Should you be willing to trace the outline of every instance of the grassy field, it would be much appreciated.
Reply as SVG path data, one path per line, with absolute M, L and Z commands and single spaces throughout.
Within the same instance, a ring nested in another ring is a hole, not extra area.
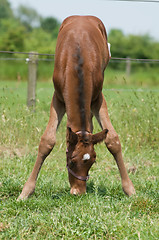
M 127 85 L 130 87 L 131 84 L 134 88 L 134 85 L 140 87 L 149 87 L 158 86 L 159 82 L 159 70 L 158 63 L 154 65 L 151 64 L 151 66 L 147 63 L 141 65 L 141 63 L 131 63 L 131 74 L 129 78 L 126 76 L 125 72 L 126 66 L 124 61 L 117 69 L 115 68 L 111 68 L 113 67 L 115 63 L 114 62 L 110 62 L 106 71 L 106 79 L 107 79 L 106 83 L 110 85 L 112 84 L 115 85 L 117 84 L 121 86 L 122 84 Z M 5 81 L 7 80 L 14 81 L 20 77 L 21 81 L 26 81 L 28 77 L 28 65 L 26 62 L 27 55 L 22 55 L 18 56 L 23 60 L 8 60 L 4 61 L 0 60 L 0 79 Z M 53 71 L 53 57 L 49 57 L 51 58 L 47 59 L 52 61 L 41 61 L 44 60 L 48 60 L 41 57 L 38 57 L 41 59 L 39 59 L 37 67 L 38 71 L 38 81 L 49 81 L 52 75 Z
M 34 195 L 24 202 L 17 202 L 16 200 L 34 165 L 40 138 L 48 121 L 50 103 L 53 92 L 51 81 L 44 83 L 40 81 L 37 85 L 37 101 L 35 113 L 30 112 L 26 106 L 26 101 L 27 85 L 25 81 L 20 83 L 3 81 L 0 82 L 0 199 L 0 239 L 102 239 L 143 239 L 147 240 L 158 239 L 159 233 L 159 201 L 158 197 L 159 155 L 159 87 L 155 87 L 143 88 L 143 86 L 130 86 L 130 84 L 122 84 L 126 81 L 121 75 L 119 79 L 112 77 L 112 81 L 114 85 L 106 85 L 105 81 L 103 92 L 107 101 L 110 117 L 115 128 L 120 136 L 126 167 L 133 182 L 136 190 L 137 195 L 130 198 L 126 197 L 122 191 L 118 169 L 112 157 L 103 144 L 96 145 L 97 163 L 92 166 L 90 173 L 90 179 L 87 185 L 87 194 L 82 196 L 71 196 L 69 192 L 69 186 L 67 173 L 65 152 L 66 148 L 65 140 L 66 124 L 66 116 L 63 120 L 57 133 L 57 143 L 53 151 L 46 160 L 41 170 Z M 95 132 L 99 131 L 99 127 L 94 119 Z M 119 84 L 115 85 L 115 80 Z M 141 79 L 137 75 L 136 78 Z

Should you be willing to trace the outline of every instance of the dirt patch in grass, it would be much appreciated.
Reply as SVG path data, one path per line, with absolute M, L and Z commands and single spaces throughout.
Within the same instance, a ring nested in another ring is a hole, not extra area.
M 25 155 L 28 154 L 29 150 L 27 147 L 20 147 L 22 148 L 14 147 L 4 146 L 0 146 L 0 157 L 4 157 L 7 158 L 5 157 L 13 158 L 17 157 L 20 158 Z

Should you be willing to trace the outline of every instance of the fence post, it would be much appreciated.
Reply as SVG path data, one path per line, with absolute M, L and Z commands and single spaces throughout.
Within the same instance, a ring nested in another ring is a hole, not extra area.
M 37 71 L 38 55 L 34 55 L 34 52 L 32 52 L 29 54 L 28 65 L 28 88 L 27 101 L 27 105 L 30 109 L 31 107 L 33 111 L 35 110 L 36 98 L 36 87 Z
M 131 62 L 129 57 L 127 57 L 126 60 L 126 73 L 127 77 L 129 77 L 131 72 Z

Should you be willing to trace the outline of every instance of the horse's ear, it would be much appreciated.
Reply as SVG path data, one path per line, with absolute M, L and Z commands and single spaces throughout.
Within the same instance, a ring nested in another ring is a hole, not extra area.
M 108 133 L 108 129 L 104 129 L 104 130 L 96 134 L 92 135 L 92 143 L 95 144 L 102 142 L 106 137 L 107 133 Z
M 78 141 L 78 137 L 76 133 L 74 133 L 70 127 L 67 127 L 67 141 L 71 144 L 72 144 L 76 145 Z

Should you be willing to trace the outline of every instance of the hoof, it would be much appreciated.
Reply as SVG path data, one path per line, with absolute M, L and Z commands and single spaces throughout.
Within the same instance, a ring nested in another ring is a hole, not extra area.
M 35 189 L 35 183 L 30 183 L 26 182 L 21 193 L 17 199 L 17 201 L 24 200 L 25 200 L 33 194 Z
M 34 191 L 28 194 L 25 194 L 22 190 L 22 192 L 17 199 L 17 201 L 23 200 L 21 201 L 28 199 L 34 192 Z
M 70 193 L 73 195 L 81 195 L 86 193 L 86 191 L 80 191 L 79 189 L 75 188 L 71 188 Z
M 130 179 L 128 182 L 123 182 L 122 185 L 123 190 L 126 195 L 130 197 L 132 195 L 136 194 L 135 189 Z
M 29 197 L 21 193 L 17 199 L 17 201 L 22 201 L 27 199 Z

